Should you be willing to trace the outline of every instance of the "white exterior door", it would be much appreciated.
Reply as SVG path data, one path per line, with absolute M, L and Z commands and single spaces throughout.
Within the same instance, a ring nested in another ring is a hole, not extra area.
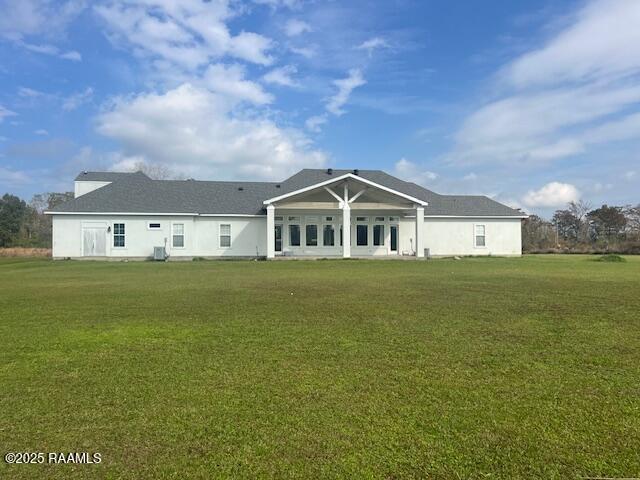
M 83 256 L 93 257 L 106 256 L 107 230 L 106 225 L 88 225 L 83 227 L 82 231 L 83 235 Z

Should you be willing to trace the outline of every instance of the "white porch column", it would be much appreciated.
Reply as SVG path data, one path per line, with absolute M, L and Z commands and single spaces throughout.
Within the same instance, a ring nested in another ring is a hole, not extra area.
M 345 183 L 344 188 L 344 198 L 342 204 L 343 230 L 343 258 L 350 258 L 351 254 L 351 236 L 350 229 L 351 223 L 349 199 L 348 197 L 349 193 L 347 183 Z
M 416 227 L 415 238 L 416 258 L 424 258 L 424 206 L 416 206 Z
M 271 259 L 275 258 L 275 209 L 274 205 L 270 204 L 266 206 L 267 214 L 267 258 Z

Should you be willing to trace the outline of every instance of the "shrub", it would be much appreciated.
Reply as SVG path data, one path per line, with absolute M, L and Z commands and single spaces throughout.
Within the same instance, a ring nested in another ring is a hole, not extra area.
M 616 263 L 621 262 L 626 262 L 626 260 L 622 257 L 618 255 L 614 254 L 606 254 L 601 256 L 595 261 L 606 262 L 612 262 Z

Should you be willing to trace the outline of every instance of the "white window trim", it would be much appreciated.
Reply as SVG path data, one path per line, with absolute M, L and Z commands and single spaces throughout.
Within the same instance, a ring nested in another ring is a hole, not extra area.
M 186 248 L 186 223 L 184 222 L 172 222 L 171 225 L 171 248 L 173 249 L 177 249 L 182 250 Z M 174 246 L 174 231 L 175 225 L 179 225 L 178 224 L 183 226 L 183 231 L 182 235 L 183 239 L 183 245 L 182 247 L 176 246 Z
M 486 249 L 487 247 L 487 227 L 485 223 L 474 223 L 473 226 L 473 244 L 475 249 Z M 476 244 L 476 236 L 477 238 L 476 231 L 476 226 L 483 226 L 484 228 L 484 232 L 485 244 L 484 246 Z
M 321 224 L 321 230 L 319 236 L 319 240 L 321 236 L 322 245 L 319 244 L 318 246 L 333 248 L 339 245 L 335 245 L 339 242 L 339 232 L 337 226 L 337 224 L 332 221 L 327 221 Z M 324 240 L 324 231 L 326 226 L 330 226 L 333 227 L 334 239 L 334 245 L 325 245 Z
M 232 225 L 229 223 L 221 223 L 220 222 L 218 231 L 219 247 L 221 249 L 227 249 L 231 248 L 232 244 Z M 221 231 L 223 225 L 228 225 L 229 227 L 229 246 L 223 246 L 221 241 L 223 236 Z
M 359 248 L 368 248 L 373 246 L 372 243 L 373 242 L 372 235 L 372 227 L 369 221 L 356 221 L 353 235 L 354 235 L 354 241 L 352 247 Z M 358 245 L 358 235 L 357 237 L 358 226 L 365 226 L 367 229 L 367 243 L 364 245 Z
M 127 229 L 126 222 L 122 221 L 113 221 L 111 227 L 111 248 L 113 249 L 122 250 L 126 250 L 127 246 Z M 114 245 L 116 233 L 115 232 L 115 225 L 117 224 L 123 224 L 125 229 L 125 233 L 120 236 L 124 236 L 124 246 L 116 246 Z
M 147 230 L 152 231 L 162 231 L 162 222 L 156 221 L 148 221 L 147 224 Z M 161 225 L 157 228 L 152 228 L 150 225 L 152 224 L 157 224 Z
M 303 234 L 304 230 L 303 225 L 300 221 L 291 221 L 286 223 L 286 235 L 287 247 L 294 248 L 302 248 L 305 243 L 303 240 Z M 299 232 L 299 244 L 294 246 L 291 242 L 291 226 L 295 226 L 293 225 L 298 226 Z

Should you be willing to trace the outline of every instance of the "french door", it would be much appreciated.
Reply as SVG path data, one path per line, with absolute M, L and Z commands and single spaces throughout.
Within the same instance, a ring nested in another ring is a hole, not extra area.
M 398 225 L 390 225 L 390 249 L 391 253 L 393 253 L 397 254 L 398 252 Z

